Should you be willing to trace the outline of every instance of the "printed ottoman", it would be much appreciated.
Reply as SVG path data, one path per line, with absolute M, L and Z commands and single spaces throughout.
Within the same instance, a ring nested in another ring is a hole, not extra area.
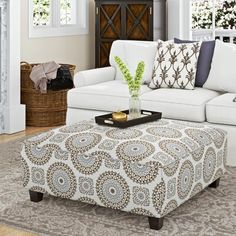
M 220 177 L 224 174 L 227 149 L 226 133 L 222 130 L 202 124 L 163 119 L 158 121 L 124 129 L 113 128 L 98 125 L 92 121 L 88 121 L 69 126 L 65 126 L 39 135 L 25 141 L 21 152 L 24 171 L 24 186 L 29 189 L 31 201 L 37 202 L 42 200 L 44 193 L 64 198 L 71 199 L 138 214 L 148 216 L 150 227 L 154 229 L 160 229 L 163 224 L 163 217 L 206 187 L 218 187 Z

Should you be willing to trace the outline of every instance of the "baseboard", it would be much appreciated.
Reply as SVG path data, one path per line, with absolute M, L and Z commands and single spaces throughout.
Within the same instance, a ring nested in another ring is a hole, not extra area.
M 8 106 L 3 109 L 6 111 L 6 117 L 5 121 L 6 121 L 4 134 L 5 133 L 7 134 L 11 134 L 19 132 L 25 130 L 26 126 L 26 125 L 25 105 L 17 105 L 13 106 Z

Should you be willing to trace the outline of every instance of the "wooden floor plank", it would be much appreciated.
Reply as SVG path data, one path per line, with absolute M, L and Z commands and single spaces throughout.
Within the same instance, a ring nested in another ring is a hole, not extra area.
M 9 227 L 4 225 L 0 225 L 0 235 L 3 236 L 39 236 L 36 234 L 32 233 L 23 231 Z
M 0 143 L 6 142 L 13 141 L 17 139 L 38 133 L 47 131 L 55 127 L 27 127 L 25 131 L 20 132 L 13 134 L 1 134 L 0 137 Z

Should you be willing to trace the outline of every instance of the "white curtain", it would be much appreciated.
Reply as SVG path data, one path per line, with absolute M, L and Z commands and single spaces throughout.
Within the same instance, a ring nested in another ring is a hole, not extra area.
M 1 90 L 0 99 L 0 134 L 5 132 L 6 121 L 6 117 L 5 112 L 6 114 L 5 108 L 7 101 L 7 42 L 7 26 L 6 28 L 7 22 L 7 0 L 0 0 L 0 47 L 1 51 L 0 56 L 0 92 Z
M 0 93 L 1 91 L 0 96 L 0 134 L 4 133 L 3 132 L 3 126 L 4 122 L 3 109 L 2 96 L 3 92 L 1 84 L 2 79 L 2 75 L 0 78 Z M 2 24 L 1 13 L 0 14 L 0 25 Z M 0 48 L 2 48 L 1 45 L 1 39 L 0 42 Z M 1 74 L 1 67 L 0 68 L 0 76 Z M 0 34 L 1 36 L 1 31 Z M 0 64 L 1 65 L 1 62 Z
M 0 82 L 1 86 L 0 91 L 0 132 L 8 133 L 10 134 L 21 131 L 25 129 L 25 106 L 20 104 L 20 33 L 20 6 L 21 0 L 0 0 L 0 10 L 1 14 L 0 35 L 1 46 L 0 57 Z

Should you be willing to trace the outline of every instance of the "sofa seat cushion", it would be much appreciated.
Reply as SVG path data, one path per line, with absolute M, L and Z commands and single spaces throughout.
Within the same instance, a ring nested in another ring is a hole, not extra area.
M 236 58 L 236 45 L 232 43 L 226 43 L 219 40 L 216 40 L 215 48 L 212 61 L 211 68 L 209 75 L 207 80 L 203 86 L 205 88 L 217 91 L 236 93 L 236 82 L 235 84 L 236 70 L 234 69 Z
M 158 111 L 162 112 L 163 117 L 167 118 L 187 120 L 199 122 L 203 122 L 206 118 L 205 113 L 205 106 L 208 101 L 217 96 L 221 94 L 220 93 L 202 88 L 196 88 L 193 90 L 187 90 L 162 88 L 146 93 L 141 96 L 142 102 L 142 108 L 150 110 Z
M 233 98 L 234 99 L 236 95 L 231 93 L 227 93 L 213 99 L 207 103 L 206 108 L 206 113 L 207 121 L 212 123 L 225 124 L 232 125 L 236 125 L 236 118 L 235 120 L 236 114 L 236 102 L 233 102 Z
M 112 81 L 106 82 L 93 85 L 73 89 L 68 92 L 68 107 L 72 108 L 89 109 L 93 110 L 110 111 L 115 111 L 120 110 L 127 109 L 129 105 L 129 93 L 128 86 L 121 80 L 114 80 Z M 145 85 L 141 85 L 141 94 L 151 90 Z

